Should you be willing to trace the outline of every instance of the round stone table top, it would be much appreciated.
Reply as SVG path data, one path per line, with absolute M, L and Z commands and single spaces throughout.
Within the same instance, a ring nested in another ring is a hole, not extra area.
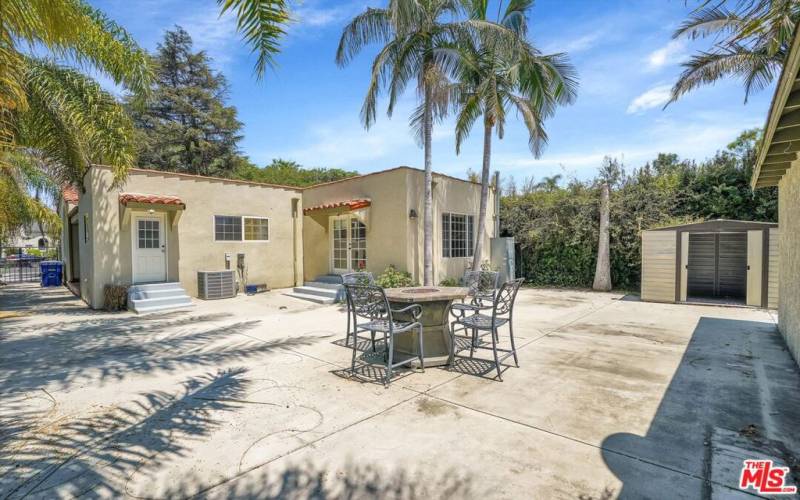
M 467 296 L 469 289 L 464 287 L 455 287 L 429 286 L 427 287 L 410 287 L 385 289 L 387 299 L 392 302 L 399 302 L 414 303 L 440 301 L 462 299 Z

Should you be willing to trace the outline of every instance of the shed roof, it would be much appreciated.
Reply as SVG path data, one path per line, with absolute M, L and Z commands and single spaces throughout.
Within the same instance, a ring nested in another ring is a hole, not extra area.
M 769 228 L 777 228 L 779 224 L 770 222 L 748 221 L 721 219 L 713 219 L 707 221 L 675 225 L 652 229 L 647 231 L 673 231 L 677 230 L 684 231 L 702 231 L 711 232 L 734 231 L 740 231 Z

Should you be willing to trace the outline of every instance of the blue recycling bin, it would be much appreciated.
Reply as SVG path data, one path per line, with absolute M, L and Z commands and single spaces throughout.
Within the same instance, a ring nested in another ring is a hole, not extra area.
M 61 286 L 62 282 L 63 264 L 61 261 L 40 261 L 41 281 L 41 287 L 56 287 Z

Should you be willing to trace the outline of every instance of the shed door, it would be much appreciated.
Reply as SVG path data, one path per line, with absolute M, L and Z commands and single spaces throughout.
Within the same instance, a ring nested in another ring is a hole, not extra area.
M 716 234 L 704 233 L 702 234 L 689 234 L 689 241 L 688 271 L 687 286 L 687 296 L 716 296 Z
M 721 233 L 718 235 L 719 241 L 718 266 L 718 296 L 723 297 L 744 299 L 746 295 L 747 279 L 747 233 Z
M 688 296 L 714 297 L 744 299 L 746 295 L 747 279 L 747 233 L 703 233 L 701 234 L 690 234 L 689 241 L 688 276 Z

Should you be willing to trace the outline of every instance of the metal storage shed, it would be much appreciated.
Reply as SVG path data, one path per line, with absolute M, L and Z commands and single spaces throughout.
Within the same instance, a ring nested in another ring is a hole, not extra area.
M 657 302 L 717 301 L 746 304 L 751 306 L 776 308 L 778 300 L 778 224 L 772 223 L 725 220 L 720 219 L 696 223 L 660 228 L 642 232 L 642 263 L 641 294 L 642 300 Z

